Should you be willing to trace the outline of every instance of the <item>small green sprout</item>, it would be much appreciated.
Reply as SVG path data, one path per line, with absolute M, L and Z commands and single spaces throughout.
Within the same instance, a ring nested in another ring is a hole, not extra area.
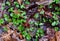
M 4 19 L 7 21 L 9 21 L 9 16 L 6 14 L 4 14 Z
M 21 9 L 25 8 L 24 4 L 23 3 L 20 7 Z
M 0 9 L 4 10 L 6 8 L 3 7 Z
M 17 29 L 21 32 L 25 29 L 24 28 L 22 25 L 19 25 Z
M 20 14 L 16 14 L 12 13 L 9 15 L 14 18 L 19 18 L 20 16 Z
M 54 14 L 53 18 L 55 19 L 53 20 L 58 20 L 58 18 L 56 14 Z
M 15 1 L 14 4 L 17 5 L 19 3 Z
M 34 16 L 35 19 L 36 17 L 36 20 L 39 16 L 39 14 L 37 12 Z
M 25 4 L 30 4 L 30 2 L 29 1 L 25 1 Z
M 57 5 L 60 1 L 60 0 L 54 0 L 56 3 Z
M 58 25 L 59 21 L 54 21 L 53 23 L 52 21 L 52 26 L 54 26 Z
M 39 8 L 43 8 L 44 6 L 43 5 L 39 5 Z
M 5 3 L 3 3 L 2 5 L 4 8 L 5 4 Z
M 25 31 L 22 32 L 23 36 L 24 37 L 28 40 L 32 39 L 31 38 L 30 34 Z
M 19 5 L 17 3 L 16 7 L 19 8 Z
M 35 29 L 32 27 L 28 30 L 33 31 Z
M 8 9 L 9 12 L 13 12 L 13 7 L 9 8 L 11 9 Z
M 40 37 L 44 36 L 44 30 L 40 28 L 39 28 L 36 33 L 36 38 L 40 36 L 42 36 Z
M 31 38 L 30 34 L 27 34 L 26 37 L 27 40 L 30 40 Z
M 47 7 L 52 8 L 53 6 L 51 4 Z
M 9 29 L 6 27 L 3 28 L 5 32 L 6 31 Z
M 39 33 L 36 33 L 36 38 L 40 37 L 39 36 Z
M 43 10 L 39 12 L 41 13 L 39 14 L 44 14 L 44 10 Z
M 38 26 L 38 22 L 35 22 L 35 25 Z
M 23 37 L 26 37 L 27 33 L 28 32 L 24 31 L 22 33 Z
M 60 29 L 57 27 L 55 27 L 54 30 L 57 31 Z
M 2 19 L 0 19 L 0 25 L 4 23 L 4 20 Z
M 26 14 L 26 12 L 24 10 L 21 15 L 21 16 L 25 16 Z
M 10 6 L 10 2 L 7 1 L 6 4 Z

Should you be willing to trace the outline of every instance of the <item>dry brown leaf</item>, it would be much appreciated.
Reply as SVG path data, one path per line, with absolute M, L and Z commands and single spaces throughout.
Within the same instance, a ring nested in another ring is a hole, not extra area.
M 52 17 L 52 13 L 50 12 L 45 12 L 45 14 L 51 17 Z
M 36 4 L 41 5 L 41 4 L 46 5 L 50 5 L 48 4 L 52 3 L 52 0 L 38 0 L 38 2 L 36 2 Z
M 56 37 L 57 40 L 55 41 L 60 41 L 60 31 L 59 31 L 55 33 Z
M 55 37 L 51 37 L 53 38 L 50 38 L 50 41 L 55 41 Z
M 22 2 L 22 0 L 18 0 L 18 3 L 21 4 Z
M 23 38 L 22 34 L 19 34 L 20 39 L 22 40 Z
M 16 8 L 13 12 L 16 14 L 19 14 L 18 10 Z

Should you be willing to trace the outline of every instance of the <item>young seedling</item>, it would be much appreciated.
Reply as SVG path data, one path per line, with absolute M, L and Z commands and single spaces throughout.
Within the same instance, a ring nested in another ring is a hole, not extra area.
M 3 31 L 8 31 L 8 28 L 6 27 L 2 28 L 5 30 Z

